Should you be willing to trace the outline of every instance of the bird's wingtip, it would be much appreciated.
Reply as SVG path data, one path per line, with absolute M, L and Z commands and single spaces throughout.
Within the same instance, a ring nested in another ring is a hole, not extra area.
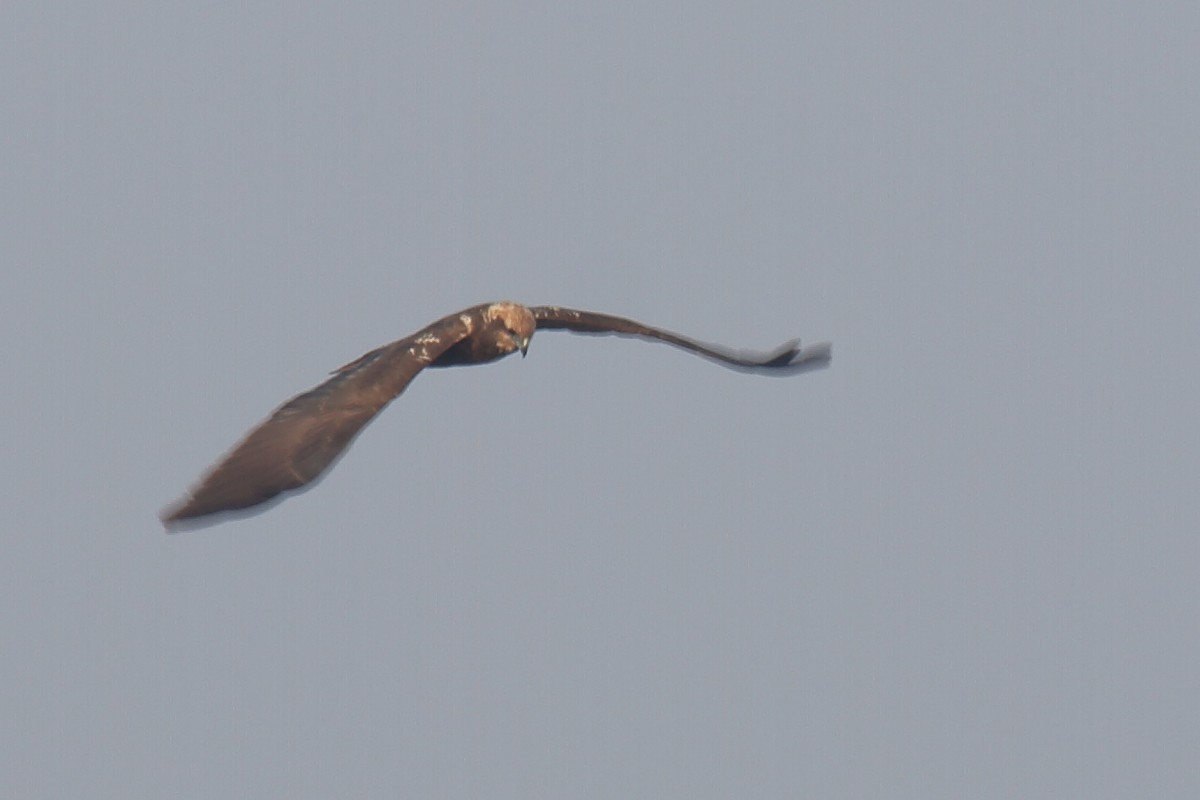
M 832 342 L 824 341 L 798 348 L 795 362 L 822 361 L 827 363 L 831 361 L 832 357 Z
M 785 365 L 781 365 L 786 373 L 790 374 L 827 368 L 832 363 L 832 346 L 830 342 L 824 341 L 802 347 L 798 339 L 792 343 L 790 356 Z

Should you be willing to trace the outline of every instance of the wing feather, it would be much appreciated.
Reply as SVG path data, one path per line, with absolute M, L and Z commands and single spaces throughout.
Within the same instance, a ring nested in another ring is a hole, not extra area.
M 368 422 L 405 389 L 420 371 L 470 334 L 479 317 L 479 307 L 446 317 L 405 338 L 372 351 L 339 369 L 325 382 L 286 401 L 223 457 L 179 504 L 164 511 L 162 519 L 169 530 L 210 515 L 254 508 L 277 498 L 280 494 L 309 486 L 331 467 Z M 205 519 L 200 524 L 216 521 Z
M 789 341 L 768 352 L 737 350 L 702 342 L 659 328 L 618 316 L 551 306 L 537 306 L 530 309 L 536 320 L 538 329 L 565 330 L 577 333 L 634 337 L 663 342 L 736 370 L 759 374 L 788 375 L 827 367 L 831 361 L 831 346 L 824 342 L 802 348 L 798 339 Z

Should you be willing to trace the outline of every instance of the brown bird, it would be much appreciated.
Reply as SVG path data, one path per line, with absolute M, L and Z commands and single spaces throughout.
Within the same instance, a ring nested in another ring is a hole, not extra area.
M 616 316 L 549 306 L 526 307 L 509 301 L 475 306 L 443 318 L 407 337 L 371 351 L 334 371 L 324 383 L 287 401 L 247 435 L 205 475 L 183 500 L 163 512 L 161 519 L 168 530 L 219 521 L 227 512 L 257 511 L 316 480 L 337 460 L 364 426 L 406 387 L 423 368 L 488 363 L 519 350 L 524 357 L 535 329 L 559 329 L 588 334 L 611 334 L 659 340 L 738 370 L 763 374 L 788 375 L 829 366 L 832 348 L 826 342 L 801 349 L 799 340 L 790 341 L 767 353 L 735 352 Z

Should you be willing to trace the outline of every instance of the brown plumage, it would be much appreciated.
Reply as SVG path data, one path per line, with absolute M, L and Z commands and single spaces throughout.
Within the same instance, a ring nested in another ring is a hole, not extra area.
M 162 519 L 167 529 L 214 522 L 225 512 L 259 510 L 318 479 L 346 449 L 360 430 L 424 368 L 487 363 L 519 350 L 524 354 L 535 329 L 563 329 L 579 333 L 624 335 L 662 341 L 734 369 L 764 374 L 787 375 L 828 366 L 832 355 L 828 343 L 802 348 L 796 339 L 768 353 L 734 352 L 620 317 L 549 306 L 527 308 L 516 303 L 501 302 L 476 306 L 446 317 L 409 336 L 369 352 L 338 369 L 326 382 L 289 400 L 253 430 L 204 476 L 184 500 L 163 512 Z

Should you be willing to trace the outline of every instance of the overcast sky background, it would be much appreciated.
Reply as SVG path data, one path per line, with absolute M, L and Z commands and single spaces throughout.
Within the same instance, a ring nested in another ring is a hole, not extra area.
M 1016 3 L 401 4 L 8 4 L 0 14 L 3 400 L 4 555 L 0 560 L 0 794 L 6 797 L 804 797 L 843 798 L 1185 797 L 1200 785 L 1200 449 L 1197 303 L 1200 298 L 1200 8 L 1194 3 L 1039 2 Z M 321 486 L 254 518 L 166 537 L 156 515 L 271 408 L 359 354 L 464 306 L 504 298 L 609 311 L 737 347 L 768 347 L 793 336 L 835 342 L 833 369 L 784 380 L 741 375 L 664 347 L 543 331 L 524 360 L 424 374 L 367 431 Z

